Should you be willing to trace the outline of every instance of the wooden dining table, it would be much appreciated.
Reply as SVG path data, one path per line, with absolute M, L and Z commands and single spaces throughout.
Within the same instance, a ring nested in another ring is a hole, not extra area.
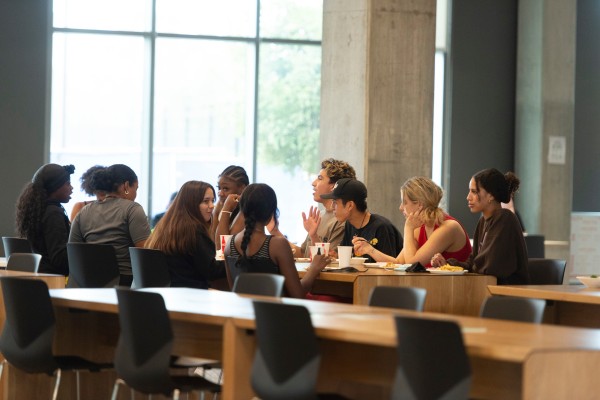
M 600 328 L 600 289 L 594 288 L 589 288 L 583 285 L 489 285 L 488 289 L 491 295 L 498 295 L 540 299 L 546 300 L 547 302 L 544 318 L 544 323 L 581 327 L 596 328 Z
M 50 289 L 59 289 L 65 287 L 65 277 L 61 275 L 48 274 L 42 273 L 37 273 L 0 269 L 0 278 L 5 277 L 18 277 L 23 278 L 44 280 Z M 4 299 L 0 286 L 0 331 L 3 327 L 6 316 L 4 304 Z M 5 383 L 9 378 L 4 377 L 0 382 L 0 399 L 10 399 L 15 397 L 9 397 L 7 393 L 7 387 Z M 5 366 L 3 375 L 9 376 L 12 367 L 8 366 Z M 0 361 L 4 359 L 4 357 L 0 355 Z
M 377 286 L 403 286 L 424 288 L 428 291 L 424 305 L 425 311 L 474 316 L 479 315 L 481 305 L 486 298 L 490 296 L 487 286 L 496 284 L 497 280 L 495 276 L 470 273 L 459 275 L 441 275 L 426 273 L 410 273 L 398 271 L 391 271 L 380 268 L 366 268 L 362 266 L 356 266 L 359 272 L 338 272 L 334 270 L 320 273 L 314 284 L 311 292 L 315 294 L 332 295 L 351 299 L 353 304 L 367 305 L 371 290 Z M 304 276 L 306 267 L 310 264 L 298 263 L 297 267 L 300 277 Z
M 388 399 L 395 371 L 396 359 L 396 338 L 394 314 L 456 321 L 461 326 L 473 373 L 472 397 L 493 399 L 584 398 L 595 390 L 596 371 L 600 368 L 600 330 L 533 324 L 424 312 L 401 311 L 372 307 L 293 299 L 257 298 L 306 306 L 310 313 L 323 356 L 318 388 L 339 392 L 352 399 Z M 251 399 L 254 395 L 250 383 L 251 365 L 255 350 L 253 298 L 228 292 L 173 288 L 145 289 L 162 294 L 170 314 L 175 334 L 174 354 L 222 359 L 224 372 L 222 398 L 227 399 Z M 111 361 L 118 336 L 117 302 L 115 291 L 111 289 L 55 289 L 50 291 L 57 315 L 56 349 L 59 353 L 76 352 L 98 361 Z M 82 398 L 100 399 L 109 397 L 113 375 L 101 379 L 95 374 L 82 374 Z M 8 384 L 8 398 L 31 398 L 36 388 L 28 383 L 29 376 L 22 374 Z M 74 399 L 73 380 L 65 382 L 60 398 Z

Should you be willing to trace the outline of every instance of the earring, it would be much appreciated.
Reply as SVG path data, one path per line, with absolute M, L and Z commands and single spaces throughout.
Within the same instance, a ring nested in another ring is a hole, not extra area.
M 128 195 L 129 193 L 129 191 L 127 190 L 125 190 L 125 194 Z

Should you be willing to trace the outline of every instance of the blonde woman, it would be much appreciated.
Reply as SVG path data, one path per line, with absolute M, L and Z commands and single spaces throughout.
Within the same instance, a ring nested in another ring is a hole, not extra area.
M 472 249 L 467 232 L 459 222 L 444 212 L 440 205 L 443 195 L 442 189 L 430 179 L 425 177 L 412 177 L 401 186 L 401 198 L 400 211 L 405 215 L 404 238 L 403 248 L 396 258 L 380 252 L 365 241 L 358 237 L 353 240 L 354 249 L 356 254 L 367 254 L 375 260 L 405 264 L 420 263 L 427 268 L 431 267 L 430 261 L 435 254 L 441 253 L 445 259 L 452 258 L 465 262 L 469 257 Z

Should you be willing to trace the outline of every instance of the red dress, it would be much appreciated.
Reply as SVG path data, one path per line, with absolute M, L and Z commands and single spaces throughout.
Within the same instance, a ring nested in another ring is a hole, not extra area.
M 441 255 L 446 259 L 453 258 L 457 260 L 462 262 L 467 261 L 472 251 L 472 249 L 468 234 L 462 225 L 461 226 L 465 234 L 466 243 L 460 250 L 452 252 L 448 251 L 441 252 Z M 418 248 L 422 247 L 428 239 L 425 227 L 425 225 L 421 225 L 418 240 Z M 449 215 L 445 215 L 443 220 L 452 220 L 459 222 Z M 425 268 L 432 268 L 430 263 L 426 265 L 425 264 Z M 436 225 L 435 224 L 434 230 L 440 226 Z

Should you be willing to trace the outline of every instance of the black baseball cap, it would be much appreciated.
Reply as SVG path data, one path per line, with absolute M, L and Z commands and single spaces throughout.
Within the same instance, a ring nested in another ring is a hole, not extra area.
M 332 193 L 320 195 L 322 199 L 341 199 L 347 201 L 352 201 L 357 202 L 366 200 L 367 196 L 367 189 L 365 185 L 361 182 L 355 179 L 347 178 L 343 178 L 338 180 L 335 184 Z

